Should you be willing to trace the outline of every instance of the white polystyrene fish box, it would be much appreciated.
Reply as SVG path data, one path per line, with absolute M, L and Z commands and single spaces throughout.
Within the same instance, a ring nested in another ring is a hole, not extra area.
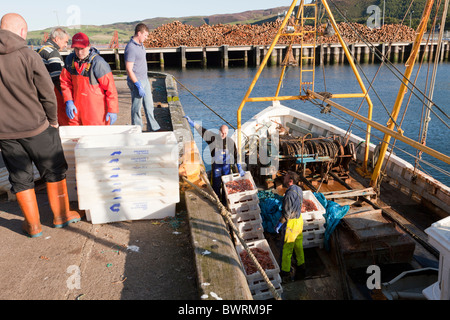
M 439 269 L 439 275 L 440 299 L 442 300 L 446 300 L 450 299 L 450 216 L 434 223 L 428 228 L 425 231 L 429 236 L 428 240 L 430 244 L 438 250 L 440 254 Z
M 69 201 L 77 201 L 76 187 L 73 187 L 76 183 L 76 179 L 75 174 L 76 170 L 75 161 L 75 152 L 74 150 L 78 141 L 82 137 L 95 135 L 128 134 L 141 133 L 142 131 L 141 126 L 135 125 L 124 125 L 106 126 L 103 125 L 99 126 L 59 126 L 59 133 L 63 149 L 64 155 L 68 164 L 67 175 L 66 180 L 72 187 L 69 191 Z
M 119 125 L 109 126 L 100 125 L 96 126 L 59 126 L 59 132 L 61 139 L 78 139 L 84 136 L 104 135 L 119 134 L 127 133 L 128 134 L 141 133 L 142 131 L 141 126 L 135 125 Z
M 166 203 L 178 203 L 180 199 L 178 190 L 173 190 L 173 192 L 168 193 L 163 190 L 158 191 L 150 191 L 135 193 L 136 194 L 128 193 L 108 194 L 91 194 L 91 196 L 87 196 L 83 197 L 78 193 L 79 201 L 79 209 L 83 210 L 90 209 L 94 207 L 99 203 L 103 203 L 110 206 L 123 204 L 125 202 L 143 202 L 141 201 L 149 202 L 154 201 L 156 202 L 163 201 Z
M 227 198 L 228 199 L 232 199 L 230 198 L 236 197 L 238 198 L 245 195 L 257 194 L 258 190 L 251 174 L 248 170 L 247 172 L 245 172 L 244 176 L 242 176 L 238 173 L 234 173 L 227 175 L 222 176 L 221 179 L 224 185 L 225 194 Z M 231 188 L 230 190 L 227 186 L 226 187 L 227 183 L 230 183 L 238 181 L 239 181 L 249 180 L 249 184 L 246 186 L 252 188 L 248 190 L 236 191 L 235 189 L 234 193 L 230 193 Z
M 179 189 L 179 185 L 178 181 L 170 182 L 155 182 L 155 180 L 148 181 L 143 180 L 139 181 L 118 181 L 112 185 L 112 183 L 103 185 L 94 183 L 90 186 L 78 186 L 78 205 L 80 209 L 88 209 L 100 202 L 107 202 L 112 204 L 124 202 L 147 200 L 151 200 L 153 199 L 158 201 L 162 200 L 166 202 L 177 203 L 180 201 Z
M 106 193 L 113 192 L 120 189 L 123 192 L 133 193 L 138 192 L 152 190 L 169 190 L 178 189 L 179 185 L 179 177 L 174 175 L 169 177 L 156 176 L 143 180 L 133 180 L 111 179 L 107 179 L 106 180 L 94 182 L 95 181 L 81 180 L 77 182 L 86 194 L 95 193 Z
M 77 166 L 77 172 L 76 176 L 78 181 L 82 183 L 85 181 L 92 181 L 99 182 L 111 179 L 112 180 L 146 180 L 151 179 L 154 177 L 159 177 L 163 178 L 166 177 L 169 179 L 174 176 L 179 174 L 177 168 L 148 168 L 145 170 L 98 170 L 97 172 L 87 171 L 80 170 Z
M 304 212 L 302 213 L 302 217 L 305 223 L 311 222 L 315 220 L 325 220 L 323 216 L 324 215 L 326 211 L 325 209 L 310 190 L 304 190 L 303 193 L 303 201 L 306 200 L 311 200 L 315 205 L 317 209 L 317 210 L 310 211 Z
M 141 127 L 136 125 L 130 126 L 59 126 L 59 133 L 63 148 L 65 156 L 70 158 L 74 157 L 74 150 L 78 142 L 82 137 L 89 136 L 100 136 L 118 134 L 130 134 L 141 133 L 142 131 Z
M 106 136 L 85 136 L 79 140 L 75 149 L 75 155 L 77 163 L 79 157 L 89 157 L 93 162 L 97 158 L 104 158 L 112 160 L 125 158 L 132 159 L 136 158 L 146 162 L 146 159 L 151 158 L 157 159 L 161 162 L 171 162 L 178 163 L 178 148 L 176 138 L 174 132 L 150 132 L 152 133 L 129 134 L 117 134 Z
M 280 270 L 278 264 L 266 239 L 253 241 L 245 243 L 250 249 L 257 248 L 262 250 L 267 253 L 267 258 L 272 262 L 273 268 L 271 269 L 265 269 L 266 276 L 270 276 L 274 275 L 279 274 Z M 240 263 L 242 267 L 247 280 L 252 281 L 263 279 L 262 275 L 259 271 L 249 274 L 247 274 L 246 268 L 242 260 L 240 253 L 247 250 L 239 243 L 235 245 Z M 250 262 L 253 267 L 253 262 Z
M 450 257 L 450 217 L 447 217 L 432 224 L 431 226 L 424 231 L 429 235 L 429 240 L 430 244 L 434 246 L 441 254 Z
M 84 173 L 86 172 L 111 171 L 145 171 L 157 168 L 164 169 L 176 168 L 178 170 L 177 162 L 173 161 L 165 161 L 161 159 L 164 156 L 160 155 L 155 155 L 132 157 L 119 156 L 115 157 L 98 157 L 94 158 L 82 157 L 77 158 L 76 168 Z M 166 157 L 172 157 L 168 153 Z
M 175 215 L 175 204 L 179 202 L 178 149 L 176 138 L 174 132 L 150 132 L 152 133 L 116 134 L 105 136 L 87 136 L 80 138 L 75 148 L 77 190 L 80 209 L 89 210 L 91 223 L 105 223 L 126 220 L 157 219 Z
M 176 210 L 176 203 L 168 203 L 160 200 L 144 201 L 122 202 L 113 204 L 109 203 L 98 203 L 89 209 L 89 218 L 93 224 L 97 224 L 115 222 L 119 221 L 134 220 L 161 219 L 168 217 L 174 217 Z

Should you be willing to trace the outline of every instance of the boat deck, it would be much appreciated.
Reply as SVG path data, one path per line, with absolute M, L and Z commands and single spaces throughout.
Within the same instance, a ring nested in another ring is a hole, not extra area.
M 349 197 L 335 200 L 342 205 L 349 204 L 351 207 L 347 215 L 352 216 L 361 212 L 371 212 L 378 220 L 382 220 L 381 229 L 386 224 L 391 228 L 386 237 L 367 239 L 359 252 L 354 247 L 356 242 L 345 223 L 340 223 L 331 239 L 330 252 L 321 247 L 304 249 L 307 270 L 306 279 L 283 285 L 282 299 L 291 300 L 303 299 L 326 300 L 357 299 L 367 299 L 378 298 L 366 288 L 367 272 L 367 265 L 378 264 L 382 271 L 382 282 L 389 281 L 403 271 L 428 266 L 435 266 L 438 260 L 435 256 L 427 251 L 425 234 L 420 230 L 437 220 L 425 207 L 419 206 L 406 196 L 399 195 L 397 190 L 391 191 L 388 183 L 384 188 L 388 189 L 381 199 L 361 200 L 361 197 Z M 185 192 L 185 199 L 190 225 L 199 286 L 199 295 L 214 300 L 209 293 L 213 292 L 223 299 L 249 299 L 249 293 L 245 286 L 246 282 L 239 264 L 234 245 L 236 240 L 227 236 L 223 237 L 229 229 L 220 215 L 216 205 L 201 197 L 196 191 L 191 189 Z M 309 179 L 311 185 L 316 188 L 320 185 L 320 193 L 350 190 L 360 190 L 368 188 L 368 181 L 358 176 L 354 167 L 350 165 L 351 171 L 350 176 L 344 181 L 335 176 L 331 177 L 326 184 Z M 408 209 L 410 205 L 417 211 L 424 211 L 418 215 L 424 218 L 418 225 L 411 223 L 389 206 L 391 199 L 405 204 L 398 209 Z M 279 249 L 281 240 L 276 235 L 265 232 L 265 236 L 279 265 L 280 261 Z M 307 191 L 309 183 L 302 186 Z
M 440 219 L 426 208 L 415 203 L 409 198 L 387 184 L 380 199 L 373 199 L 366 201 L 353 197 L 334 199 L 338 203 L 342 205 L 350 205 L 350 209 L 335 230 L 330 242 L 330 251 L 320 247 L 305 249 L 306 279 L 284 284 L 282 298 L 287 300 L 296 299 L 330 300 L 353 299 L 386 299 L 378 290 L 372 291 L 367 288 L 366 281 L 371 274 L 367 274 L 367 267 L 371 265 L 379 265 L 381 272 L 381 282 L 388 282 L 404 271 L 428 267 L 438 268 L 438 256 L 427 243 L 427 237 L 423 229 Z M 368 187 L 368 181 L 358 176 L 353 165 L 350 173 L 353 178 L 342 181 L 332 181 L 321 184 L 319 191 L 323 193 L 348 190 L 362 190 Z M 265 237 L 269 241 L 272 251 L 279 262 L 281 240 L 277 235 L 265 233 Z M 304 184 L 303 189 L 309 190 Z M 412 219 L 419 216 L 418 220 Z M 312 183 L 316 185 L 321 183 Z

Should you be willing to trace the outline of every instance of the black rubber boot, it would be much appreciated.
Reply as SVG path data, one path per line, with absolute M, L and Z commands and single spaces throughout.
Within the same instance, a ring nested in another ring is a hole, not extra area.
M 295 277 L 295 281 L 302 280 L 304 280 L 306 276 L 306 271 L 305 264 L 303 264 L 301 265 L 296 267 Z
M 281 271 L 280 274 L 282 280 L 282 284 L 284 284 L 292 282 L 292 278 L 290 272 Z

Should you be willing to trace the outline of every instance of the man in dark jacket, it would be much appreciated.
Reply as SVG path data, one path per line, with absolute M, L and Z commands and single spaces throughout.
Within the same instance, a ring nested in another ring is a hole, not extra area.
M 60 75 L 64 67 L 64 61 L 59 51 L 64 50 L 67 46 L 69 39 L 69 35 L 63 28 L 56 28 L 51 31 L 49 38 L 38 51 L 50 75 L 54 85 L 54 90 L 58 106 L 58 113 L 57 111 L 59 125 L 64 126 L 68 125 L 69 121 L 65 111 L 65 104 L 62 95 L 60 80 Z
M 220 199 L 223 200 L 220 191 L 222 182 L 221 177 L 232 173 L 230 167 L 231 164 L 235 164 L 241 176 L 246 175 L 239 163 L 236 163 L 238 159 L 237 156 L 237 150 L 233 139 L 227 136 L 228 132 L 228 128 L 226 125 L 222 125 L 219 130 L 219 134 L 214 133 L 211 131 L 204 128 L 199 124 L 194 122 L 187 116 L 185 116 L 191 127 L 195 128 L 209 146 L 211 154 L 212 175 L 213 189 Z
M 0 147 L 5 165 L 8 170 L 10 183 L 25 218 L 23 229 L 28 236 L 33 237 L 41 236 L 42 232 L 34 187 L 33 162 L 36 166 L 42 178 L 46 181 L 50 206 L 54 215 L 54 227 L 64 227 L 69 223 L 79 221 L 80 217 L 78 213 L 70 210 L 65 175 L 67 164 L 64 156 L 58 131 L 57 109 L 53 86 L 50 76 L 39 54 L 27 47 L 25 39 L 27 34 L 27 23 L 21 16 L 15 13 L 9 13 L 2 17 L 0 25 L 0 68 L 1 72 L 0 83 Z

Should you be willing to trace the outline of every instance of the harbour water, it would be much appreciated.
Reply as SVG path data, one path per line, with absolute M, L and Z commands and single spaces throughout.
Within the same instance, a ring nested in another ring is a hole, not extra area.
M 228 68 L 204 68 L 164 69 L 171 74 L 201 100 L 236 128 L 237 110 L 257 71 L 256 67 Z M 402 77 L 394 69 L 404 72 L 404 64 L 396 64 L 390 67 L 383 65 L 379 71 L 380 64 L 364 64 L 359 71 L 367 89 L 376 74 L 376 78 L 369 93 L 374 106 L 373 120 L 386 125 L 393 107 L 401 82 L 397 77 Z M 450 93 L 450 63 L 439 63 L 433 100 L 437 107 L 446 112 L 444 114 L 434 107 L 435 112 L 447 125 L 443 122 L 432 112 L 428 133 L 427 145 L 446 155 L 450 154 L 448 119 L 447 116 L 450 112 L 447 100 Z M 349 65 L 328 65 L 323 67 L 317 65 L 315 73 L 316 78 L 314 91 L 335 93 L 360 93 L 361 89 Z M 186 114 L 206 128 L 217 128 L 225 122 L 208 109 L 188 91 L 179 86 L 180 98 Z M 330 114 L 322 114 L 320 107 L 309 102 L 295 101 L 284 101 L 284 105 L 309 114 L 347 130 L 350 125 L 350 117 L 336 109 Z M 419 134 L 423 103 L 423 96 L 417 91 L 417 97 L 413 94 L 401 126 L 405 136 L 417 140 Z M 262 73 L 250 97 L 274 96 L 282 67 L 266 67 Z M 299 95 L 299 67 L 292 67 L 287 70 L 280 95 Z M 269 102 L 248 102 L 242 111 L 242 122 L 246 121 L 269 105 Z M 413 164 L 416 150 L 399 141 L 395 145 L 395 154 Z M 450 185 L 450 176 L 421 162 L 421 169 L 447 185 Z M 431 77 L 432 66 L 424 65 L 420 70 L 416 86 L 423 92 L 427 92 L 429 87 L 424 86 L 426 76 Z M 356 112 L 361 104 L 362 98 L 334 99 L 335 101 Z M 425 154 L 422 159 L 450 173 L 450 166 Z M 352 133 L 364 137 L 366 125 L 356 119 L 351 129 Z M 372 128 L 371 143 L 378 144 L 382 139 L 384 134 Z M 397 123 L 401 123 L 404 110 L 411 94 L 407 91 Z M 209 150 L 203 142 L 203 157 L 208 164 Z M 358 113 L 367 116 L 368 105 L 364 102 Z M 410 79 L 414 82 L 418 66 Z

